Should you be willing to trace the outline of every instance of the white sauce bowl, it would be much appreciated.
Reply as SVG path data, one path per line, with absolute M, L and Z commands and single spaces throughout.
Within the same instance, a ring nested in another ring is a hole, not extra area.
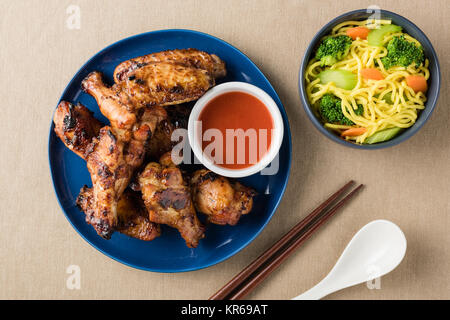
M 249 176 L 260 171 L 270 164 L 277 155 L 279 151 L 283 139 L 284 127 L 282 118 L 278 107 L 274 100 L 263 90 L 253 85 L 243 82 L 228 82 L 216 86 L 211 89 L 196 102 L 191 112 L 188 123 L 188 137 L 190 145 L 197 159 L 208 169 L 220 175 L 235 178 Z M 205 106 L 213 99 L 218 96 L 230 92 L 241 92 L 249 94 L 260 100 L 267 108 L 272 118 L 273 124 L 273 128 L 270 145 L 267 151 L 258 162 L 248 167 L 239 169 L 232 169 L 223 167 L 214 163 L 208 156 L 204 156 L 202 146 L 201 135 L 195 134 L 195 122 L 199 120 L 200 115 Z

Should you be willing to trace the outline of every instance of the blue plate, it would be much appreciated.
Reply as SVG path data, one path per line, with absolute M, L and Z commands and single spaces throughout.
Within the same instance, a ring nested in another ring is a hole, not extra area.
M 208 225 L 205 238 L 201 240 L 199 246 L 194 249 L 187 248 L 184 241 L 175 229 L 163 226 L 161 236 L 150 242 L 141 241 L 116 232 L 109 241 L 98 236 L 92 227 L 85 222 L 84 215 L 76 206 L 75 201 L 80 189 L 84 184 L 91 185 L 91 179 L 84 161 L 68 149 L 64 145 L 55 134 L 53 122 L 50 127 L 49 142 L 49 163 L 55 191 L 60 204 L 68 220 L 81 236 L 94 247 L 108 256 L 131 267 L 158 272 L 181 272 L 205 268 L 225 260 L 243 249 L 259 234 L 269 221 L 277 208 L 286 188 L 291 164 L 291 139 L 289 125 L 285 111 L 277 94 L 265 76 L 250 59 L 233 46 L 215 37 L 199 32 L 187 30 L 161 30 L 142 34 L 130 37 L 112 44 L 95 55 L 77 72 L 64 91 L 60 99 L 75 103 L 80 102 L 94 112 L 95 116 L 107 124 L 109 122 L 102 116 L 94 99 L 80 89 L 81 80 L 89 73 L 95 70 L 101 71 L 111 82 L 114 69 L 120 62 L 135 57 L 164 50 L 182 48 L 195 48 L 216 54 L 226 62 L 228 75 L 222 82 L 231 81 L 244 81 L 257 86 L 266 91 L 277 103 L 284 121 L 284 139 L 280 151 L 280 166 L 277 174 L 270 176 L 254 175 L 240 180 L 260 192 L 254 202 L 254 207 L 251 213 L 242 217 L 237 226 L 226 226 Z

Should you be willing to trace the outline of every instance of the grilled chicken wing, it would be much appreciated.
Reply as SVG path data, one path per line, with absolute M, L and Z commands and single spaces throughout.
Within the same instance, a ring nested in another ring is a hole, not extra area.
M 125 61 L 119 64 L 114 71 L 114 81 L 117 83 L 123 81 L 130 76 L 133 71 L 149 64 L 157 62 L 167 62 L 181 64 L 188 67 L 192 67 L 207 70 L 209 74 L 215 78 L 224 77 L 226 74 L 225 64 L 218 56 L 195 49 L 189 48 L 191 49 L 183 49 L 169 50 L 150 54 Z
M 164 122 L 167 118 L 167 114 L 163 107 L 155 106 L 150 108 L 145 108 L 139 117 L 137 123 L 133 126 L 132 130 L 120 130 L 116 129 L 115 132 L 118 132 L 119 139 L 128 142 L 126 159 L 129 164 L 136 168 L 142 165 L 148 143 L 150 142 L 161 122 Z
M 99 235 L 107 239 L 109 239 L 116 226 L 118 221 L 117 212 L 117 203 L 119 198 L 127 186 L 132 173 L 132 167 L 126 162 L 124 154 L 124 142 L 117 139 L 114 135 L 109 126 L 105 126 L 100 131 L 98 138 L 94 138 L 91 147 L 91 151 L 87 157 L 87 166 L 90 173 L 93 186 L 94 212 L 92 215 L 91 223 Z
M 114 229 L 118 223 L 117 210 L 118 201 L 125 189 L 129 184 L 135 170 L 140 167 L 144 159 L 145 153 L 145 146 L 155 129 L 157 125 L 166 115 L 164 109 L 160 107 L 155 107 L 151 108 L 146 108 L 140 118 L 131 131 L 127 132 L 122 135 L 129 137 L 128 141 L 121 139 L 112 131 L 111 127 L 106 126 L 101 129 L 98 138 L 93 139 L 87 159 L 87 166 L 90 173 L 93 186 L 93 195 L 96 206 L 95 211 L 96 224 L 93 226 L 102 237 L 109 238 Z
M 102 73 L 95 71 L 89 74 L 82 82 L 82 89 L 91 95 L 95 98 L 102 114 L 111 122 L 111 127 L 124 130 L 131 130 L 136 123 L 137 117 L 131 102 L 126 99 L 117 86 L 110 87 L 105 84 L 102 78 Z
M 93 115 L 91 111 L 81 104 L 75 105 L 65 101 L 62 101 L 58 106 L 54 115 L 55 133 L 69 149 L 84 159 L 86 158 L 86 151 L 93 138 L 97 136 L 102 125 Z
M 162 106 L 182 103 L 195 100 L 199 98 L 210 88 L 216 83 L 214 79 L 205 69 L 198 69 L 177 64 L 160 62 L 149 64 L 141 68 L 132 71 L 130 76 L 120 83 L 110 87 L 105 84 L 102 79 L 102 75 L 98 72 L 93 72 L 86 77 L 82 83 L 82 88 L 96 99 L 101 111 L 111 122 L 112 126 L 126 129 L 131 127 L 136 120 L 136 112 L 141 108 L 158 105 Z
M 120 86 L 122 91 L 126 93 L 126 96 L 130 98 L 136 108 L 143 106 L 149 106 L 158 105 L 162 106 L 169 105 L 178 104 L 195 100 L 199 98 L 210 88 L 215 85 L 215 78 L 210 75 L 206 70 L 189 67 L 179 64 L 160 62 L 155 62 L 133 71 L 129 73 L 129 77 L 115 86 Z
M 113 128 L 129 130 L 136 122 L 137 110 L 145 107 L 157 105 L 162 106 L 178 104 L 198 99 L 211 87 L 215 85 L 215 79 L 226 74 L 225 64 L 216 56 L 194 49 L 166 51 L 152 54 L 123 62 L 116 68 L 114 76 L 116 83 L 110 87 L 103 82 L 101 73 L 95 71 L 91 73 L 83 80 L 82 85 L 83 90 L 91 95 L 96 99 L 101 111 L 110 121 Z
M 204 228 L 198 220 L 192 201 L 189 187 L 186 184 L 182 176 L 180 169 L 163 160 L 161 164 L 153 162 L 149 163 L 139 177 L 139 182 L 145 205 L 149 213 L 149 219 L 155 223 L 166 224 L 178 230 L 183 238 L 186 242 L 187 246 L 193 248 L 197 247 L 199 240 L 204 237 Z
M 148 220 L 148 214 L 139 196 L 135 193 L 127 189 L 119 199 L 117 209 L 118 223 L 116 227 L 116 230 L 131 237 L 146 241 L 150 241 L 159 236 L 160 234 L 160 226 Z M 80 209 L 85 212 L 86 218 L 86 222 L 93 225 L 97 224 L 95 214 L 95 206 L 92 188 L 84 186 L 81 190 L 76 202 Z
M 252 189 L 244 186 L 238 182 L 230 180 L 222 176 L 220 176 L 206 169 L 202 169 L 195 172 L 192 177 L 191 184 L 194 204 L 197 211 L 206 214 L 209 222 L 216 224 L 223 225 L 227 224 L 234 225 L 238 222 L 242 214 L 246 214 L 251 211 L 253 204 L 253 197 L 257 193 Z

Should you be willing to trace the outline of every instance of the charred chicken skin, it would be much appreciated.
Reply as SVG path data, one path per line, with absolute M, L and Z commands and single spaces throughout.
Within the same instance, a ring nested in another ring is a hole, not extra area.
M 168 120 L 162 120 L 158 125 L 154 133 L 146 146 L 146 158 L 150 159 L 155 160 L 159 159 L 163 154 L 172 150 L 174 143 L 172 140 L 172 134 L 175 128 L 172 123 Z
M 207 215 L 209 222 L 216 224 L 223 225 L 227 224 L 234 225 L 238 222 L 241 216 L 250 212 L 253 205 L 253 197 L 257 194 L 254 190 L 235 181 L 231 181 L 225 177 L 216 174 L 206 169 L 195 171 L 190 181 L 194 204 L 197 211 Z
M 114 71 L 114 81 L 118 83 L 128 78 L 134 70 L 141 68 L 149 64 L 157 62 L 166 62 L 180 64 L 189 67 L 206 70 L 212 77 L 217 78 L 224 77 L 226 73 L 225 63 L 216 55 L 207 53 L 199 50 L 190 48 L 191 49 L 183 49 L 169 50 L 150 54 L 125 61 L 119 64 Z
M 204 237 L 204 228 L 198 219 L 192 202 L 190 190 L 183 178 L 181 171 L 163 157 L 160 163 L 152 162 L 147 165 L 144 170 L 139 176 L 139 182 L 144 202 L 149 214 L 150 221 L 161 224 L 165 224 L 177 229 L 185 241 L 187 246 L 191 248 L 197 247 L 199 240 Z
M 55 133 L 67 147 L 82 158 L 86 159 L 86 151 L 93 138 L 97 136 L 102 125 L 93 115 L 91 111 L 81 104 L 75 105 L 65 101 L 62 101 L 58 106 L 54 115 Z
M 160 235 L 160 226 L 148 220 L 148 214 L 138 194 L 127 189 L 119 199 L 117 209 L 118 223 L 116 227 L 116 230 L 124 234 L 141 240 L 148 241 L 152 240 Z M 85 212 L 86 218 L 86 222 L 93 225 L 97 224 L 95 214 L 95 206 L 92 188 L 84 186 L 81 190 L 76 202 L 80 209 Z
M 133 70 L 126 79 L 115 85 L 121 88 L 121 93 L 125 93 L 124 97 L 129 98 L 135 107 L 159 105 L 161 106 L 178 104 L 195 100 L 199 98 L 210 88 L 215 85 L 215 79 L 207 70 L 188 67 L 181 64 L 164 62 L 156 62 L 148 64 L 144 67 Z
M 146 149 L 146 158 L 150 159 L 153 161 L 157 161 L 166 153 L 172 150 L 173 146 L 180 142 L 180 139 L 175 139 L 172 135 L 175 129 L 187 129 L 187 124 L 191 109 L 187 104 L 179 104 L 181 105 L 176 105 L 164 107 L 167 113 L 168 117 L 160 122 L 159 123 L 154 133 L 148 143 Z

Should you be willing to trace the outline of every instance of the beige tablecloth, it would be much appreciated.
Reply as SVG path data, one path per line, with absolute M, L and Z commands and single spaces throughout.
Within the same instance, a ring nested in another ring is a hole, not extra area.
M 450 231 L 449 178 L 450 172 L 449 105 L 450 93 L 448 83 L 450 42 L 449 1 L 357 1 L 306 1 L 296 0 L 274 1 L 194 1 L 190 0 L 114 1 L 55 0 L 49 1 L 9 1 L 1 2 L 0 21 L 2 42 L 0 52 L 1 71 L 0 190 L 1 215 L 0 224 L 0 298 L 76 298 L 205 299 L 249 263 L 334 190 L 350 178 L 366 184 L 365 190 L 342 212 L 326 225 L 259 287 L 249 298 L 258 299 L 288 299 L 309 288 L 326 275 L 353 234 L 370 220 L 385 218 L 397 223 L 404 231 L 408 240 L 406 258 L 395 271 L 381 279 L 381 288 L 371 290 L 364 284 L 330 295 L 329 299 L 383 299 L 450 298 Z M 270 223 L 255 241 L 231 259 L 205 270 L 178 274 L 160 274 L 136 270 L 109 259 L 85 242 L 68 223 L 59 206 L 51 184 L 47 155 L 47 139 L 52 113 L 65 86 L 82 64 L 102 48 L 122 38 L 139 33 L 166 28 L 186 28 L 209 33 L 231 43 L 248 55 L 264 72 L 277 90 L 289 116 L 293 141 L 293 162 L 289 184 L 283 201 Z M 352 150 L 333 143 L 317 132 L 303 110 L 297 91 L 297 74 L 301 58 L 309 42 L 320 27 L 339 14 L 373 4 L 396 12 L 415 22 L 429 37 L 439 55 L 443 79 L 439 102 L 431 119 L 413 138 L 393 148 L 377 151 Z M 71 265 L 80 266 L 80 289 L 68 289 L 66 270 Z M 79 26 L 72 15 L 80 13 Z

